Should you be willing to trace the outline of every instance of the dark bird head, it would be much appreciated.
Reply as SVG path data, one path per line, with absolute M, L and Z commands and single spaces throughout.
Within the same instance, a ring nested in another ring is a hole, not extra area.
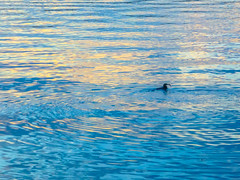
M 167 90 L 169 85 L 170 87 L 171 85 L 172 84 L 165 83 L 164 82 L 163 87 L 162 89 Z

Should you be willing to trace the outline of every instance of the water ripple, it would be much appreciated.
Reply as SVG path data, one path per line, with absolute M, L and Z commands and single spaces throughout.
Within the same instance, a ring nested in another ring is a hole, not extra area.
M 0 170 L 2 179 L 154 179 L 239 179 L 239 142 L 240 134 L 239 121 L 240 117 L 239 98 L 239 1 L 202 1 L 176 0 L 167 2 L 163 0 L 133 0 L 67 1 L 63 0 L 39 1 L 1 0 L 0 49 L 0 137 L 1 157 Z M 166 82 L 173 84 L 167 91 L 152 91 Z

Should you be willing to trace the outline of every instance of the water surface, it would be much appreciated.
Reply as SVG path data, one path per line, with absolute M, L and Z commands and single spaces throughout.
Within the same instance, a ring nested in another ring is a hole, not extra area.
M 240 2 L 236 1 L 214 0 L 207 1 L 181 0 L 106 0 L 86 1 L 52 0 L 48 1 L 18 0 L 0 0 L 0 7 L 0 148 L 0 172 L 3 179 L 115 179 L 240 179 L 240 125 L 240 102 L 239 25 Z M 167 92 L 151 90 L 162 85 L 165 81 L 173 85 Z

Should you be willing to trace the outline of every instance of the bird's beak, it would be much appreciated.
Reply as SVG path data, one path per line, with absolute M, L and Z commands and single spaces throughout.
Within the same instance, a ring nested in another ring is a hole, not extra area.
M 170 86 L 172 85 L 170 84 L 166 84 Z

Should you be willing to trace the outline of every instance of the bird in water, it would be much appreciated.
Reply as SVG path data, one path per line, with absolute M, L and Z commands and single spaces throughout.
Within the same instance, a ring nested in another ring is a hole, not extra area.
M 168 86 L 172 86 L 170 85 L 172 84 L 164 83 L 162 87 L 157 88 L 154 90 L 162 90 L 166 91 L 168 88 Z

